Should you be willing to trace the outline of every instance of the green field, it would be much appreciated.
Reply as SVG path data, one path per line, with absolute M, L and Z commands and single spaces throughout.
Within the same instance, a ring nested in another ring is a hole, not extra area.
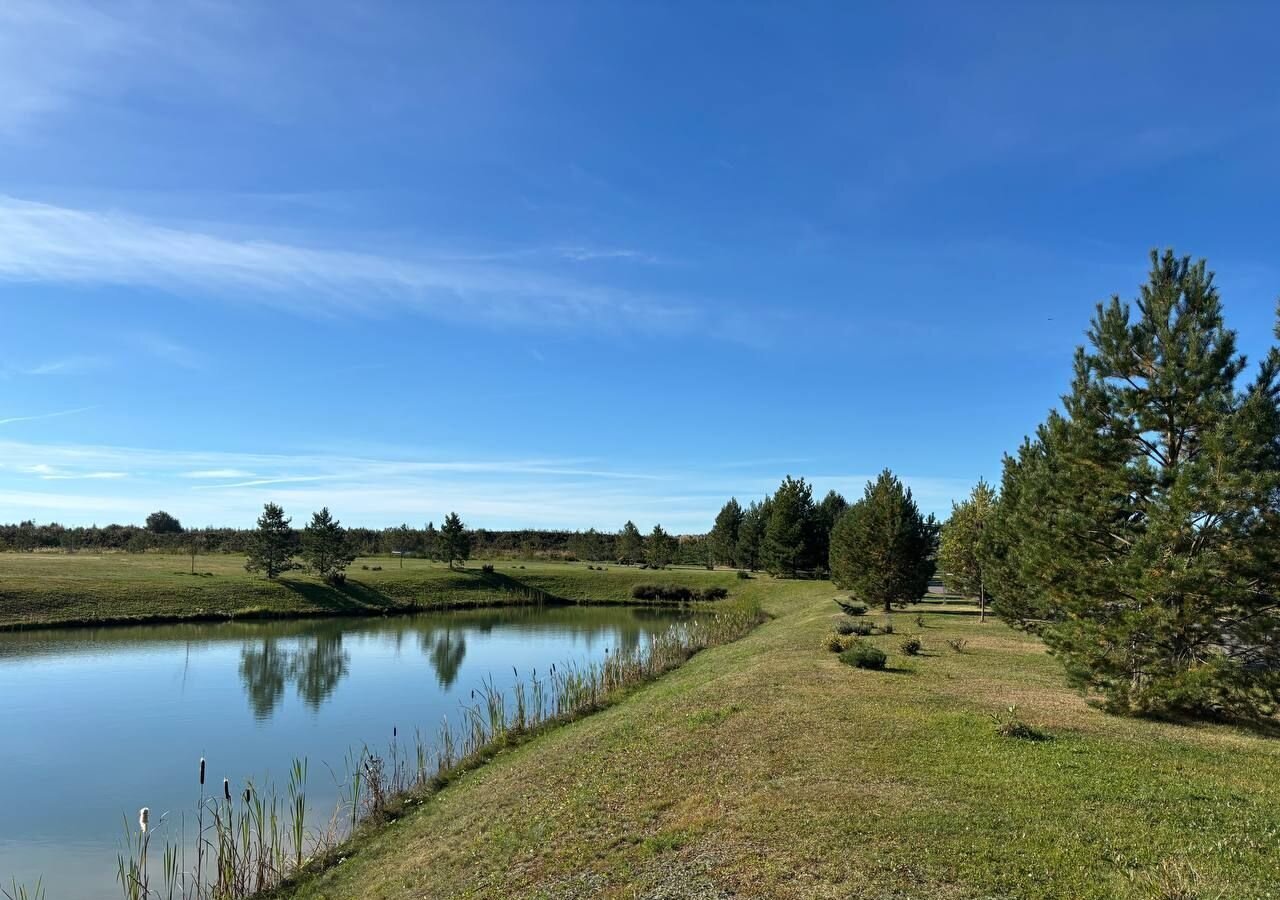
M 302 572 L 291 572 L 273 581 L 245 572 L 243 556 L 216 554 L 196 557 L 193 576 L 190 557 L 150 553 L 126 554 L 0 553 L 0 629 L 44 625 L 266 616 L 359 615 L 515 603 L 538 599 L 601 603 L 630 602 L 634 584 L 655 582 L 735 588 L 735 572 L 675 568 L 655 573 L 631 567 L 608 566 L 606 571 L 590 571 L 585 564 L 495 561 L 495 573 L 482 573 L 478 560 L 457 571 L 433 562 L 382 558 L 358 559 L 348 571 L 348 583 L 338 589 Z
M 916 610 L 894 614 L 898 634 L 869 638 L 890 653 L 888 672 L 855 670 L 819 647 L 835 613 L 830 584 L 759 579 L 740 589 L 759 596 L 774 618 L 735 644 L 714 648 L 599 714 L 547 733 L 466 774 L 404 818 L 342 849 L 345 861 L 295 890 L 298 898 L 540 897 L 545 898 L 1257 898 L 1280 897 L 1280 740 L 1224 726 L 1187 726 L 1113 717 L 1090 707 L 1064 686 L 1059 665 L 1032 639 L 993 621 L 981 625 L 965 606 L 925 603 L 923 628 L 914 624 Z M 990 715 L 1010 707 L 1053 739 L 1034 742 L 999 736 Z M 921 637 L 925 654 L 907 658 L 898 648 L 906 632 Z M 947 647 L 948 637 L 969 641 L 962 654 Z

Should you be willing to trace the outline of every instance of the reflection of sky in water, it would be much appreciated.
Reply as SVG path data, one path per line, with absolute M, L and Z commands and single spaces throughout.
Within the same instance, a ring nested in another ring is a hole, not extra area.
M 310 759 L 309 796 L 318 819 L 327 819 L 338 794 L 328 765 L 340 772 L 348 750 L 362 743 L 384 747 L 394 726 L 408 743 L 416 727 L 433 739 L 444 715 L 456 720 L 460 705 L 490 675 L 501 688 L 555 663 L 593 661 L 665 628 L 676 616 L 656 611 L 586 607 L 462 612 L 387 619 L 189 625 L 0 634 L 0 880 L 7 886 L 11 875 L 31 883 L 42 874 L 51 898 L 115 897 L 114 870 L 123 818 L 146 804 L 172 828 L 196 807 L 198 758 L 208 758 L 208 789 L 215 790 L 225 775 L 241 786 L 246 777 L 274 781 L 283 792 L 291 759 L 304 754 Z

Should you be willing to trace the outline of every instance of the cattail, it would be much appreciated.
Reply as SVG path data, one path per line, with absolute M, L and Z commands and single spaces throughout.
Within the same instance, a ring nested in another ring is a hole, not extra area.
M 244 791 L 243 796 L 244 801 L 246 805 L 250 803 L 252 799 L 252 786 L 247 786 Z
M 229 785 L 229 780 L 225 776 L 223 781 L 224 791 L 224 796 L 225 800 L 229 802 L 231 799 L 231 795 Z
M 202 787 L 205 784 L 206 762 L 205 758 L 201 757 L 199 763 L 199 783 Z
M 394 740 L 397 736 L 397 727 L 393 725 L 393 738 Z
M 140 809 L 139 816 L 139 824 L 141 832 L 146 833 L 149 826 L 149 808 L 144 807 Z

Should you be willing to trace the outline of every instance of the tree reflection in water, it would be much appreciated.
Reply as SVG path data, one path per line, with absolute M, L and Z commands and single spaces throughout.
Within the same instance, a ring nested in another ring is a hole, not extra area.
M 293 681 L 300 698 L 314 710 L 319 708 L 349 671 L 350 657 L 342 645 L 342 629 L 334 629 L 305 640 L 294 649 L 282 649 L 276 638 L 265 638 L 260 641 L 246 641 L 241 648 L 240 674 L 255 718 L 262 720 L 270 717 L 283 696 L 287 681 Z

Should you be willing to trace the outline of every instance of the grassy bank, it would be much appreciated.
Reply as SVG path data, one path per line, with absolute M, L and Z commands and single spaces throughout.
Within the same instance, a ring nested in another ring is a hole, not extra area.
M 554 601 L 631 604 L 633 585 L 658 581 L 701 588 L 719 585 L 735 589 L 734 572 L 676 569 L 658 572 L 609 565 L 605 571 L 587 569 L 587 564 L 496 562 L 494 573 L 484 573 L 476 560 L 460 571 L 427 561 L 378 558 L 356 560 L 346 584 L 339 588 L 297 571 L 273 581 L 243 571 L 243 557 L 217 554 L 197 557 L 193 576 L 190 557 L 158 554 L 38 554 L 4 553 L 0 555 L 0 628 L 124 622 L 331 615 L 370 615 L 422 610 L 511 604 L 540 598 Z
M 1091 708 L 1063 685 L 1059 667 L 1034 640 L 953 604 L 925 604 L 921 627 L 912 612 L 894 614 L 895 634 L 866 638 L 889 653 L 889 671 L 855 670 L 819 647 L 835 612 L 828 584 L 761 580 L 743 584 L 776 617 L 734 644 L 706 651 L 613 707 L 499 754 L 487 765 L 462 776 L 405 818 L 343 849 L 345 862 L 297 887 L 296 898 L 524 897 L 1069 898 L 1280 897 L 1280 741 L 1252 732 L 1218 726 L 1188 726 L 1115 718 Z M 990 715 L 1009 707 L 1053 738 L 1038 743 L 999 736 Z M 898 649 L 907 632 L 921 637 L 923 655 L 907 657 Z M 960 653 L 947 640 L 968 641 Z

